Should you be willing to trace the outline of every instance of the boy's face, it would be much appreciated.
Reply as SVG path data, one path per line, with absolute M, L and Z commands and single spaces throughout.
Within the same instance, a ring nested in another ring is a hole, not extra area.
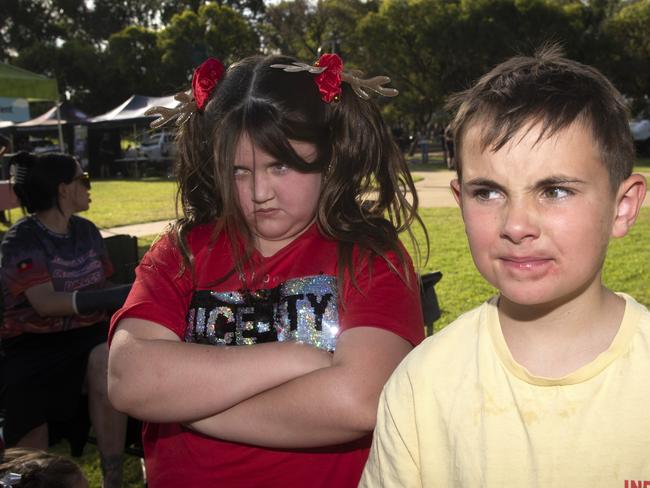
M 482 153 L 480 143 L 480 122 L 467 130 L 461 152 L 463 169 L 462 184 L 455 180 L 451 187 L 461 208 L 472 255 L 479 272 L 508 300 L 521 305 L 559 304 L 582 293 L 600 287 L 600 273 L 617 210 L 617 196 L 611 191 L 608 173 L 600 158 L 597 145 L 588 128 L 576 123 L 536 143 L 541 128 L 537 124 L 526 133 L 524 128 L 496 153 L 488 149 Z

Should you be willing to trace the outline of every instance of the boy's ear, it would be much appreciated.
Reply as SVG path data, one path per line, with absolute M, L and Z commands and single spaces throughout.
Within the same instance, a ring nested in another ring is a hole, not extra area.
M 647 188 L 646 178 L 642 175 L 638 174 L 633 174 L 621 183 L 618 190 L 616 198 L 616 213 L 613 224 L 611 233 L 612 237 L 622 237 L 626 235 L 636 220 L 642 204 L 646 196 Z
M 462 211 L 461 189 L 461 184 L 459 180 L 460 179 L 454 178 L 456 179 L 451 180 L 450 185 L 451 190 L 454 197 L 457 203 L 461 209 Z

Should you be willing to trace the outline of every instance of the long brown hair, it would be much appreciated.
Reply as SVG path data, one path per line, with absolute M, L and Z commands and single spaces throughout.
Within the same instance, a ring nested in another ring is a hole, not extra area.
M 174 224 L 173 232 L 186 264 L 193 270 L 193 257 L 187 245 L 187 233 L 197 225 L 215 222 L 215 234 L 225 230 L 230 238 L 238 271 L 243 267 L 252 248 L 252 233 L 247 227 L 238 205 L 233 175 L 233 158 L 240 137 L 245 133 L 255 146 L 297 171 L 323 173 L 323 182 L 316 215 L 317 224 L 324 235 L 338 242 L 339 279 L 353 275 L 352 249 L 357 244 L 363 256 L 384 255 L 391 251 L 396 253 L 402 266 L 406 267 L 406 258 L 399 242 L 399 233 L 408 231 L 417 253 L 418 247 L 410 228 L 416 220 L 424 227 L 417 213 L 418 200 L 413 181 L 404 159 L 374 102 L 360 99 L 347 84 L 343 83 L 339 101 L 328 104 L 322 101 L 313 75 L 306 72 L 289 73 L 269 67 L 274 64 L 291 64 L 295 59 L 283 56 L 253 56 L 230 66 L 212 94 L 203 112 L 195 112 L 178 132 L 179 154 L 176 170 L 179 183 L 178 198 L 184 216 Z M 315 161 L 307 163 L 291 148 L 290 139 L 314 144 L 317 153 Z M 238 254 L 237 236 L 244 237 L 244 252 Z

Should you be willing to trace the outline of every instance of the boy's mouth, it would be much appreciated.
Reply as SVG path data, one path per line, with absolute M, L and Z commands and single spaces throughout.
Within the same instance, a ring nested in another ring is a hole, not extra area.
M 502 256 L 498 259 L 503 262 L 506 266 L 518 269 L 532 269 L 549 264 L 554 259 L 544 256 Z
M 536 256 L 503 256 L 498 259 L 506 266 L 511 269 L 522 270 L 538 270 L 549 265 L 552 261 L 552 259 L 548 257 Z

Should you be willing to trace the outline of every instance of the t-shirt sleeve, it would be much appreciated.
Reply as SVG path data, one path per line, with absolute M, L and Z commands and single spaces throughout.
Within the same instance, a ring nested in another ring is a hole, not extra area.
M 185 331 L 186 314 L 188 309 L 192 291 L 192 282 L 190 274 L 187 270 L 179 274 L 182 264 L 182 256 L 170 236 L 166 235 L 161 238 L 145 255 L 136 269 L 136 278 L 130 293 L 123 307 L 113 315 L 109 332 L 109 343 L 115 330 L 121 320 L 128 318 L 136 318 L 155 322 L 171 330 L 182 339 Z
M 378 256 L 373 257 L 370 264 L 366 258 L 355 265 L 356 286 L 349 280 L 344 283 L 342 305 L 339 312 L 341 317 L 341 330 L 362 326 L 378 327 L 395 333 L 415 346 L 424 339 L 424 327 L 418 281 L 410 259 L 405 252 L 408 281 L 405 276 L 404 269 L 396 254 L 391 252 L 384 257 Z M 387 260 L 391 263 L 395 270 L 388 264 Z
M 10 293 L 15 296 L 34 286 L 52 281 L 49 271 L 45 254 L 34 237 L 28 238 L 27 232 L 13 232 L 9 231 L 2 245 L 2 269 L 3 279 Z
M 413 386 L 406 370 L 400 365 L 388 381 L 381 394 L 371 450 L 358 488 L 397 487 L 407 486 L 412 487 L 422 486 L 418 434 L 415 415 Z

